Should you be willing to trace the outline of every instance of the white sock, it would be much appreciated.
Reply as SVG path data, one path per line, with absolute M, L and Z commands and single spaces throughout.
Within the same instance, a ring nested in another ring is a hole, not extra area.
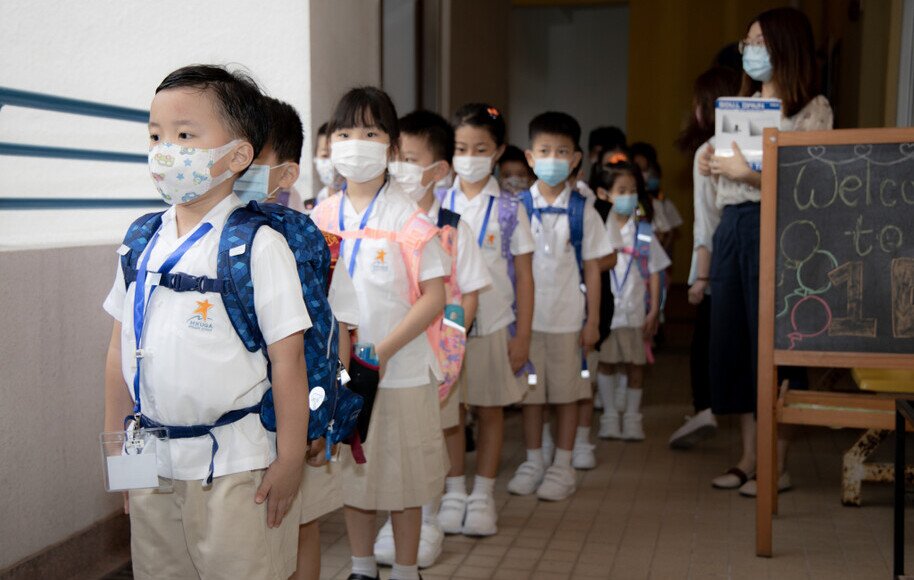
M 544 446 L 553 446 L 553 441 L 550 427 L 550 423 L 547 422 L 543 424 L 543 431 L 542 438 Z
M 561 467 L 571 467 L 572 451 L 557 448 L 555 452 L 554 465 Z
M 489 478 L 477 475 L 474 481 L 474 485 L 472 495 L 485 495 L 490 497 L 494 497 L 494 492 L 495 478 Z
M 575 444 L 582 443 L 589 443 L 590 437 L 591 428 L 587 427 L 579 426 L 576 431 Z
M 455 493 L 466 494 L 466 479 L 464 475 L 453 477 L 447 477 L 445 481 L 445 493 Z
M 628 390 L 628 376 L 624 373 L 615 373 L 616 381 L 616 387 L 614 400 L 616 411 L 620 413 L 624 412 L 626 408 L 626 398 Z
M 640 415 L 640 409 L 642 397 L 643 389 L 629 389 L 627 394 L 625 415 Z
M 544 467 L 544 457 L 542 448 L 537 449 L 527 449 L 526 452 L 527 457 L 527 461 L 534 463 L 540 467 Z
M 598 389 L 603 405 L 603 414 L 608 415 L 615 411 L 614 394 L 616 387 L 616 379 L 617 375 L 598 373 L 597 380 Z
M 394 563 L 391 574 L 391 580 L 420 580 L 420 578 L 417 565 L 403 565 Z
M 435 499 L 426 504 L 422 506 L 422 511 L 423 521 L 429 521 L 437 517 L 438 512 L 440 504 L 440 497 L 436 497 Z
M 351 557 L 352 563 L 352 574 L 361 574 L 373 578 L 378 576 L 378 569 L 375 557 L 374 556 L 362 557 Z

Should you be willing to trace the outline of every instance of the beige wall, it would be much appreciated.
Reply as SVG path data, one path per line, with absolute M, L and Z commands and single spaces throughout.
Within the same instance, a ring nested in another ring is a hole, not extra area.
M 119 507 L 121 497 L 105 493 L 98 437 L 103 425 L 103 367 L 112 321 L 100 308 L 112 282 L 117 258 L 114 245 L 0 253 L 0 397 L 0 490 L 0 570 L 29 555 L 59 541 L 109 515 Z

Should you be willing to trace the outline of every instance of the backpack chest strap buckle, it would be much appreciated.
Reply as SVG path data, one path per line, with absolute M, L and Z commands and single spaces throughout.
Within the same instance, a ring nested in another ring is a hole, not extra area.
M 168 273 L 161 276 L 158 285 L 167 288 L 169 288 L 176 292 L 188 292 L 195 291 L 201 293 L 207 293 L 212 292 L 222 294 L 226 288 L 225 280 L 209 278 L 205 276 L 193 276 L 182 273 Z

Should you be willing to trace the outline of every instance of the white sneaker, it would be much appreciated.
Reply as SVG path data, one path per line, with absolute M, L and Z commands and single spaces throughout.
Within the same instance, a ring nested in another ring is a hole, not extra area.
M 542 446 L 544 461 L 544 465 L 551 465 L 553 461 L 555 447 L 553 439 L 547 423 L 547 425 L 544 425 L 542 440 Z
M 741 486 L 738 491 L 741 496 L 753 498 L 757 496 L 757 479 L 754 477 Z M 777 492 L 780 493 L 792 489 L 792 484 L 789 472 L 784 471 L 779 477 L 777 484 Z
M 561 501 L 572 495 L 576 490 L 576 475 L 574 469 L 570 467 L 562 467 L 555 465 L 551 465 L 546 471 L 542 482 L 537 491 L 537 495 L 541 500 L 554 501 Z
M 432 520 L 425 520 L 422 524 L 421 529 L 417 563 L 419 568 L 427 568 L 433 566 L 443 550 L 444 533 L 436 521 Z
M 473 494 L 468 497 L 466 516 L 462 532 L 466 536 L 490 536 L 497 534 L 497 515 L 494 500 L 492 497 L 486 494 Z
M 601 439 L 622 439 L 622 433 L 619 413 L 613 412 L 611 411 L 600 416 L 600 427 L 598 435 Z
M 545 471 L 543 466 L 530 461 L 524 461 L 518 468 L 513 477 L 508 483 L 507 488 L 510 493 L 517 495 L 529 495 L 535 492 L 543 481 Z
M 395 544 L 392 526 L 392 521 L 390 515 L 377 534 L 374 546 L 374 552 L 376 560 L 379 565 L 389 566 L 393 566 L 395 559 Z
M 645 438 L 645 433 L 643 429 L 643 419 L 641 414 L 630 414 L 626 413 L 622 419 L 622 438 L 627 441 L 643 441 Z
M 710 409 L 705 409 L 694 416 L 687 418 L 686 423 L 671 435 L 669 442 L 669 446 L 674 449 L 686 450 L 691 448 L 698 443 L 715 435 L 718 427 L 717 421 Z
M 451 492 L 446 494 L 442 497 L 438 513 L 438 523 L 442 531 L 447 534 L 460 534 L 463 526 L 467 503 L 467 494 L 458 492 Z
M 572 466 L 576 469 L 583 470 L 587 470 L 595 468 L 597 463 L 594 452 L 595 446 L 588 442 L 577 442 L 576 440 L 572 452 Z

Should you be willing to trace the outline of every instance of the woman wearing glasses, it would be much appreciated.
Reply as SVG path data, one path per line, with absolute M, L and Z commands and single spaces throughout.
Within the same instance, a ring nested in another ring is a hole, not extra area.
M 756 463 L 756 404 L 758 312 L 760 188 L 761 174 L 751 169 L 735 143 L 732 157 L 718 157 L 710 148 L 699 162 L 700 172 L 718 177 L 716 203 L 722 210 L 721 222 L 714 235 L 710 282 L 713 299 L 711 308 L 710 375 L 713 414 L 740 414 L 743 454 L 737 464 L 711 483 L 722 490 L 739 488 L 741 495 L 756 495 L 755 469 Z M 816 92 L 817 71 L 813 34 L 809 20 L 801 11 L 791 8 L 778 8 L 761 13 L 749 26 L 746 38 L 740 44 L 744 71 L 740 96 L 781 99 L 783 115 L 779 130 L 807 131 L 832 129 L 832 110 L 826 98 Z M 792 485 L 785 469 L 786 440 L 778 443 L 779 473 L 778 489 L 783 492 Z

